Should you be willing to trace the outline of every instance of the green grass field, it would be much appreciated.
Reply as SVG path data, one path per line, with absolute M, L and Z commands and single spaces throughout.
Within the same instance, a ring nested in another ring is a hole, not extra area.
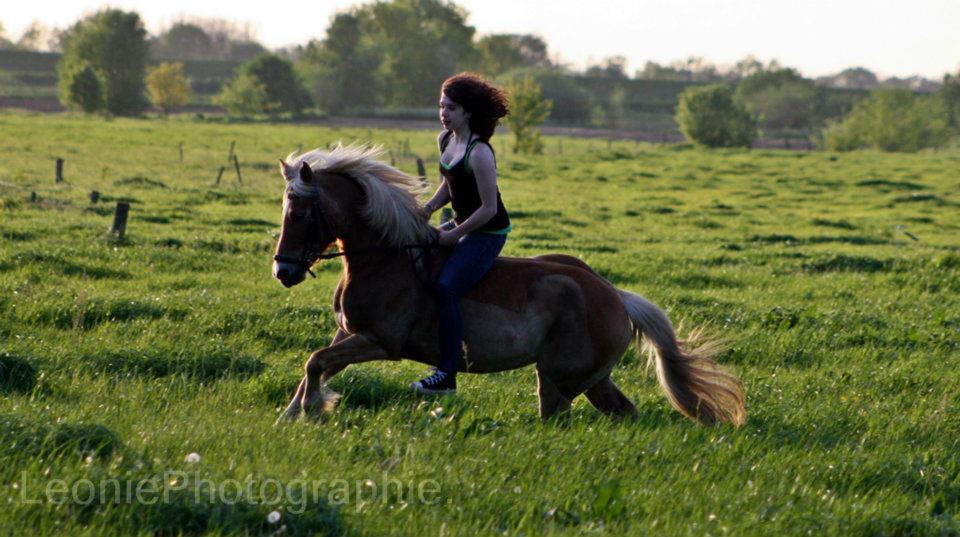
M 727 150 L 546 138 L 547 155 L 523 158 L 507 153 L 505 136 L 497 142 L 501 189 L 515 226 L 504 252 L 512 256 L 564 251 L 581 257 L 618 286 L 643 294 L 688 327 L 703 324 L 729 346 L 719 359 L 742 376 L 748 397 L 748 424 L 741 428 L 697 426 L 669 407 L 636 348 L 628 352 L 613 377 L 639 409 L 639 421 L 610 421 L 579 398 L 568 416 L 544 424 L 538 420 L 533 369 L 481 376 L 464 375 L 456 399 L 421 399 L 405 387 L 426 372 L 419 364 L 384 362 L 351 367 L 331 383 L 345 398 L 327 420 L 276 427 L 272 423 L 294 389 L 309 351 L 323 347 L 334 332 L 330 303 L 341 265 L 326 261 L 306 283 L 287 291 L 269 275 L 283 187 L 275 162 L 289 153 L 341 140 L 383 143 L 403 170 L 415 173 L 414 155 L 423 156 L 436 183 L 433 133 L 170 120 L 111 120 L 1 113 L 0 126 L 0 533 L 22 535 L 852 535 L 859 536 L 960 535 L 960 151 L 911 155 Z M 132 204 L 123 240 L 108 233 L 117 200 Z M 213 184 L 235 141 L 243 183 L 229 166 L 218 185 Z M 65 159 L 64 183 L 53 182 L 57 157 Z

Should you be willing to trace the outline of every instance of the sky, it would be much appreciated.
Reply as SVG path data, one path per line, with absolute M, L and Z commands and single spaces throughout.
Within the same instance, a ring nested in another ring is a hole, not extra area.
M 578 69 L 616 55 L 625 56 L 630 76 L 649 60 L 665 65 L 694 55 L 720 66 L 729 66 L 750 54 L 765 62 L 773 59 L 810 77 L 836 73 L 848 67 L 863 66 L 882 77 L 918 75 L 937 80 L 960 69 L 960 0 L 459 0 L 454 2 L 468 11 L 467 22 L 481 35 L 496 33 L 534 33 L 545 40 L 553 57 Z M 258 41 L 272 50 L 323 38 L 332 15 L 364 2 L 357 0 L 333 0 L 246 2 L 231 0 L 114 0 L 110 2 L 83 0 L 8 0 L 0 15 L 7 37 L 16 40 L 34 20 L 50 27 L 67 27 L 83 16 L 107 6 L 138 12 L 150 33 L 158 33 L 184 17 L 225 18 L 250 27 Z

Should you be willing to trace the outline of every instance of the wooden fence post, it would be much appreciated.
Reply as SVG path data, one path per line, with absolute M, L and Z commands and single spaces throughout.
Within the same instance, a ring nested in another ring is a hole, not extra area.
M 219 185 L 221 180 L 221 178 L 225 170 L 225 166 L 222 165 L 218 173 L 216 180 L 215 185 Z
M 233 157 L 233 159 L 237 176 L 238 183 L 242 185 L 242 179 L 239 161 L 237 156 L 236 153 Z
M 227 160 L 228 162 L 233 159 L 234 155 L 235 144 L 235 140 L 230 142 L 231 143 Z
M 119 239 L 123 238 L 125 231 L 129 209 L 129 203 L 125 202 L 118 202 L 115 211 L 112 233 L 116 233 Z
M 179 147 L 179 161 L 182 165 L 183 162 L 184 148 L 184 144 L 185 143 L 181 142 L 178 147 Z
M 59 183 L 63 182 L 63 175 L 64 159 L 60 158 L 56 158 L 56 182 Z
M 421 180 L 426 180 L 426 172 L 424 162 L 421 158 L 417 157 L 416 159 L 418 174 Z
M 90 199 L 91 203 L 95 203 L 94 204 L 98 202 L 100 196 L 100 192 L 95 190 L 90 192 Z

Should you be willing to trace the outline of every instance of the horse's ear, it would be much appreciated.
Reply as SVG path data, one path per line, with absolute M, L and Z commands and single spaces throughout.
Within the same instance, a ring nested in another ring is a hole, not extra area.
M 313 180 L 313 173 L 309 165 L 305 162 L 303 162 L 300 171 L 300 179 L 305 183 L 311 183 Z
M 281 174 L 285 180 L 285 181 L 289 182 L 292 178 L 292 168 L 285 163 L 282 159 L 278 159 L 280 168 Z

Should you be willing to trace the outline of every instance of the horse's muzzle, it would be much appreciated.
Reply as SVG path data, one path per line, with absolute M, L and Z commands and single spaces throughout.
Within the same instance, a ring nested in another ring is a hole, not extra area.
M 274 276 L 284 287 L 289 288 L 302 282 L 306 276 L 306 271 L 298 265 L 292 263 L 280 262 L 275 262 L 273 269 Z

